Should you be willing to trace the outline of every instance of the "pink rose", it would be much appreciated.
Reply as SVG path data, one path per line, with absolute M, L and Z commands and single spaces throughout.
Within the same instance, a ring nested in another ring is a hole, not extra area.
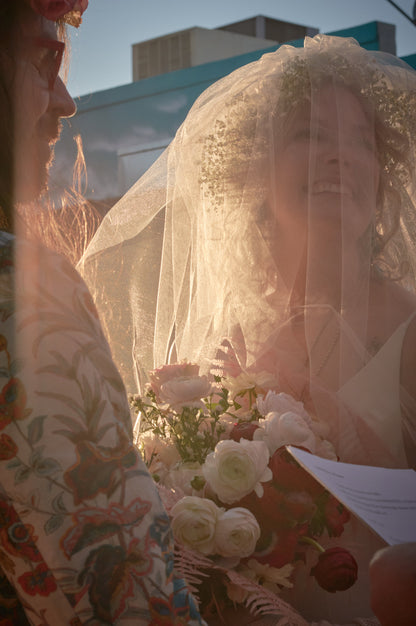
M 172 365 L 166 365 L 150 373 L 150 385 L 156 396 L 157 401 L 170 406 L 176 410 L 182 409 L 183 407 L 198 408 L 205 409 L 202 400 L 212 393 L 212 387 L 206 376 L 199 376 L 199 366 L 194 364 L 184 363 Z
M 163 366 L 150 372 L 150 384 L 151 388 L 155 394 L 157 399 L 159 399 L 160 395 L 161 386 L 166 383 L 172 380 L 185 377 L 189 378 L 190 377 L 198 376 L 199 372 L 199 366 L 196 364 L 184 362 L 183 363 L 169 364 Z

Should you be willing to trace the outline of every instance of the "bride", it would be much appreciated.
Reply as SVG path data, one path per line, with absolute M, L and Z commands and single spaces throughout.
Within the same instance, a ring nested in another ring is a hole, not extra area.
M 394 467 L 416 467 L 416 73 L 394 56 L 362 50 L 354 40 L 320 35 L 306 40 L 303 49 L 284 46 L 215 83 L 200 96 L 166 152 L 108 214 L 82 261 L 80 268 L 95 297 L 115 358 L 131 392 L 144 385 L 147 371 L 166 362 L 185 358 L 198 361 L 203 368 L 255 376 L 266 371 L 275 388 L 301 400 L 314 418 L 322 423 L 343 462 Z M 311 578 L 301 576 L 289 599 L 308 620 L 352 621 L 356 616 L 370 617 L 367 570 L 370 558 L 381 543 L 355 520 L 342 538 L 358 558 L 361 575 L 350 591 L 339 594 L 322 593 Z

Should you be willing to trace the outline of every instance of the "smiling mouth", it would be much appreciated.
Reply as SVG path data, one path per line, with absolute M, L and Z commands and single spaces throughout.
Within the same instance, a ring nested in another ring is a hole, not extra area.
M 349 187 L 337 182 L 320 181 L 314 184 L 312 188 L 312 193 L 317 194 L 328 193 L 347 196 L 352 197 L 352 193 Z

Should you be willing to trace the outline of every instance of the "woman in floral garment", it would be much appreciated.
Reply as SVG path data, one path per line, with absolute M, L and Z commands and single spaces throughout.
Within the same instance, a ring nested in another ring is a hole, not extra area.
M 0 64 L 1 152 L 0 199 L 1 210 L 0 263 L 0 624 L 70 625 L 87 624 L 201 624 L 191 593 L 173 571 L 173 544 L 169 522 L 152 481 L 132 441 L 130 414 L 124 388 L 113 361 L 87 288 L 77 273 L 63 257 L 12 233 L 20 228 L 18 218 L 14 219 L 14 205 L 32 200 L 45 188 L 52 146 L 59 133 L 59 119 L 74 114 L 75 106 L 58 74 L 63 48 L 64 21 L 77 26 L 88 0 L 62 2 L 2 0 L 0 11 Z

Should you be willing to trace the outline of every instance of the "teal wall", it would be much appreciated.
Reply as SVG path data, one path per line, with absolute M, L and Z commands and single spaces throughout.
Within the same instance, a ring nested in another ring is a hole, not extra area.
M 70 185 L 72 178 L 72 165 L 75 155 L 74 135 L 80 134 L 83 140 L 88 176 L 87 197 L 96 201 L 119 196 L 141 175 L 170 141 L 195 100 L 209 85 L 237 68 L 260 58 L 264 53 L 275 50 L 278 46 L 177 71 L 83 96 L 76 100 L 78 111 L 75 117 L 65 124 L 61 140 L 56 147 L 56 161 L 51 175 L 57 188 Z M 355 38 L 363 47 L 373 50 L 379 49 L 378 22 L 373 22 L 330 34 Z M 416 54 L 405 59 L 416 69 Z M 289 43 L 301 47 L 303 39 Z

